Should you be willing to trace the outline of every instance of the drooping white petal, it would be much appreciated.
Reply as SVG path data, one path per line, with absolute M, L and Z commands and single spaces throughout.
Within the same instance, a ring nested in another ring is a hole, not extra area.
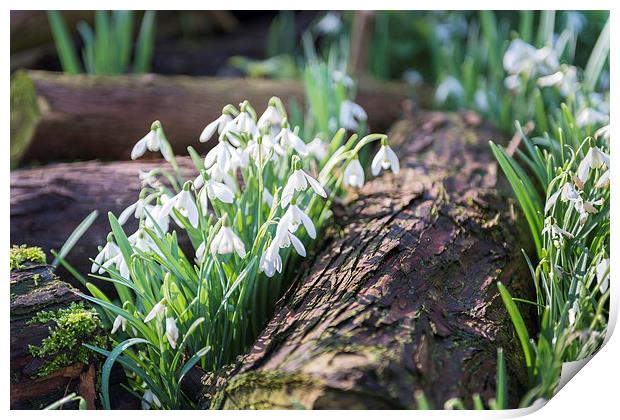
M 205 142 L 211 139 L 215 133 L 218 128 L 219 127 L 222 116 L 220 116 L 220 117 L 207 125 L 203 130 L 200 135 L 199 140 L 201 142 Z
M 610 263 L 609 259 L 601 259 L 601 261 L 597 264 L 596 269 L 596 274 L 597 280 L 599 287 L 600 293 L 605 293 L 609 286 L 609 263 Z
M 118 218 L 118 221 L 120 225 L 124 225 L 132 214 L 134 214 L 135 211 L 138 204 L 138 202 L 135 202 L 122 211 Z
M 124 331 L 124 325 L 126 321 L 125 318 L 120 315 L 118 315 L 115 319 L 113 325 L 113 327 L 111 331 L 111 334 L 114 334 L 119 330 L 122 326 Z
M 310 185 L 316 194 L 326 199 L 327 195 L 327 194 L 325 190 L 321 184 L 316 180 L 312 177 L 306 173 L 302 171 L 303 175 Z
M 147 140 L 146 136 L 145 136 L 134 145 L 131 152 L 131 160 L 135 160 L 142 156 L 146 152 Z
M 343 177 L 343 181 L 344 185 L 348 186 L 361 188 L 363 186 L 365 181 L 364 176 L 364 171 L 362 166 L 358 159 L 353 159 L 347 166 L 344 171 Z
M 159 315 L 164 313 L 165 309 L 165 306 L 163 298 L 162 300 L 156 303 L 151 310 L 147 315 L 144 320 L 146 324 Z
M 157 407 L 161 407 L 161 403 L 157 396 L 149 389 L 147 389 L 143 395 L 141 404 L 143 410 L 150 410 L 152 406 Z
M 171 317 L 167 317 L 166 320 L 166 336 L 168 341 L 173 349 L 175 349 L 179 335 L 178 329 L 174 320 L 175 319 Z

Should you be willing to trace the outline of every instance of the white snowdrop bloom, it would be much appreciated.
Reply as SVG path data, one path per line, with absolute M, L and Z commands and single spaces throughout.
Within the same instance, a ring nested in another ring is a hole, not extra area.
M 222 115 L 212 122 L 207 125 L 203 130 L 199 138 L 199 142 L 205 142 L 211 139 L 217 130 L 218 134 L 222 134 L 227 126 L 232 120 L 232 117 L 227 113 L 223 113 Z
M 231 150 L 233 149 L 231 145 L 225 141 L 220 141 L 217 146 L 216 146 L 209 151 L 205 157 L 204 162 L 205 168 L 209 169 L 216 165 L 223 172 L 228 172 L 231 168 L 232 153 Z
M 280 145 L 285 148 L 288 146 L 294 149 L 298 153 L 303 156 L 307 156 L 309 152 L 308 153 L 308 148 L 304 141 L 286 126 L 281 129 L 281 130 L 276 137 L 275 140 L 280 142 Z
M 182 216 L 186 217 L 194 228 L 198 227 L 199 218 L 198 209 L 189 189 L 189 182 L 184 185 L 182 190 L 175 196 L 166 201 L 161 210 L 161 215 L 170 215 L 173 208 L 176 208 Z
M 263 195 L 263 201 L 271 208 L 273 204 L 273 196 L 270 192 L 266 187 L 264 187 L 262 197 Z
M 301 169 L 295 169 L 289 178 L 282 192 L 281 208 L 285 208 L 291 201 L 295 191 L 304 191 L 307 189 L 309 184 L 316 194 L 326 199 L 327 195 L 322 185 L 316 180 Z
M 256 123 L 250 114 L 246 111 L 242 111 L 224 127 L 224 129 L 220 136 L 220 139 L 226 138 L 234 145 L 239 147 L 240 144 L 238 137 L 243 133 L 255 138 L 259 135 Z
M 272 242 L 266 249 L 262 255 L 260 259 L 259 266 L 260 271 L 264 272 L 268 277 L 273 277 L 276 271 L 281 274 L 282 270 L 282 260 L 279 254 L 279 246 L 276 242 Z
M 344 177 L 343 181 L 344 185 L 348 186 L 361 188 L 364 184 L 364 171 L 362 166 L 357 158 L 350 162 L 347 166 L 344 171 L 343 177 Z
M 151 186 L 149 187 L 157 188 L 159 184 L 159 182 L 156 177 L 155 174 L 155 170 L 145 171 L 140 170 L 142 171 L 139 172 L 139 177 L 141 184 L 142 187 Z
M 246 253 L 244 245 L 240 238 L 234 233 L 232 229 L 226 226 L 222 225 L 211 243 L 210 250 L 212 254 L 228 254 L 234 251 L 241 258 L 245 257 Z
M 574 202 L 581 201 L 581 197 L 572 184 L 566 183 L 557 191 L 550 196 L 547 201 L 545 207 L 545 213 L 549 211 L 554 205 L 559 197 L 561 197 L 562 201 L 565 202 L 569 201 Z
M 449 76 L 443 79 L 436 89 L 435 95 L 435 99 L 438 103 L 442 104 L 446 102 L 450 97 L 454 97 L 456 99 L 462 98 L 464 94 L 464 89 L 460 82 L 456 78 Z
M 529 76 L 535 73 L 540 65 L 546 61 L 554 65 L 556 61 L 550 49 L 538 49 L 522 40 L 518 38 L 511 42 L 503 57 L 503 65 L 506 72 L 512 75 L 517 75 L 523 73 Z
M 279 128 L 281 125 L 283 117 L 278 110 L 275 105 L 269 104 L 265 111 L 261 116 L 258 121 L 256 125 L 259 131 L 264 132 L 270 132 L 271 127 L 275 126 Z
M 513 91 L 517 90 L 521 85 L 522 84 L 522 80 L 520 75 L 518 74 L 508 75 L 504 80 L 504 85 L 508 90 Z
M 306 255 L 306 251 L 304 246 L 302 242 L 291 232 L 286 228 L 278 226 L 275 239 L 274 241 L 277 243 L 280 248 L 287 248 L 293 245 L 293 247 L 300 256 L 305 257 Z
M 201 261 L 205 251 L 206 247 L 206 243 L 204 240 L 199 246 L 195 253 L 196 257 L 196 260 L 200 262 Z
M 608 124 L 596 130 L 595 134 L 594 135 L 595 139 L 597 139 L 601 137 L 605 140 L 609 141 L 610 137 L 610 125 Z
M 155 244 L 150 236 L 140 227 L 136 232 L 128 237 L 129 243 L 135 248 L 140 250 L 144 252 L 153 251 L 159 251 L 158 247 Z
M 597 264 L 596 269 L 596 274 L 597 280 L 599 287 L 600 293 L 605 293 L 609 286 L 609 263 L 610 263 L 609 259 L 601 259 L 601 261 Z
M 110 268 L 111 266 L 115 266 L 123 278 L 128 279 L 129 277 L 129 268 L 121 252 L 117 255 L 103 263 L 103 268 Z
M 301 223 L 303 224 L 308 234 L 312 239 L 316 239 L 316 230 L 314 225 L 311 219 L 295 204 L 292 202 L 278 224 L 278 229 L 287 229 L 291 232 L 295 233 Z
M 333 12 L 329 12 L 324 16 L 321 19 L 315 26 L 315 30 L 319 33 L 324 34 L 335 34 L 339 32 L 342 26 L 342 22 L 337 14 Z
M 377 153 L 373 159 L 371 166 L 371 169 L 373 176 L 377 176 L 383 167 L 384 171 L 390 167 L 395 174 L 399 172 L 400 168 L 398 158 L 395 153 L 385 141 L 383 141 L 382 145 Z
M 272 144 L 260 141 L 251 140 L 244 151 L 247 156 L 251 157 L 254 162 L 257 166 L 268 161 L 272 158 L 273 152 Z
M 586 183 L 589 177 L 590 171 L 592 169 L 598 169 L 605 165 L 609 171 L 610 163 L 610 159 L 609 155 L 603 152 L 597 147 L 591 147 L 584 158 L 579 164 L 576 176 L 582 184 Z
M 599 111 L 599 110 L 590 107 L 586 107 L 577 113 L 576 122 L 577 126 L 580 127 L 592 126 L 600 124 L 606 124 L 609 120 L 609 115 Z
M 174 319 L 173 317 L 167 317 L 166 320 L 166 336 L 168 341 L 173 349 L 175 349 L 179 335 L 179 332 Z
M 231 147 L 230 150 L 230 169 L 233 173 L 238 169 L 246 169 L 249 165 L 249 153 L 246 149 L 242 149 L 241 147 L 237 148 Z
M 322 161 L 326 157 L 329 150 L 329 144 L 318 137 L 315 137 L 311 142 L 307 144 L 308 149 L 310 154 L 316 158 L 317 160 Z
M 572 66 L 562 66 L 561 70 L 538 79 L 537 84 L 542 87 L 552 86 L 556 86 L 564 97 L 567 97 L 578 90 L 578 76 L 576 67 Z
M 558 226 L 554 221 L 552 217 L 547 217 L 545 220 L 543 229 L 541 234 L 549 234 L 553 240 L 561 240 L 565 237 L 569 239 L 573 239 L 574 235 Z
M 570 325 L 574 325 L 576 318 L 577 313 L 579 309 L 578 301 L 575 301 L 571 307 L 568 311 L 568 315 L 569 323 Z
M 238 191 L 238 187 L 236 179 L 228 172 L 220 170 L 222 169 L 218 165 L 214 165 L 209 169 L 205 170 L 210 178 L 215 180 L 219 182 L 223 182 L 226 185 L 233 191 Z
M 132 214 L 133 214 L 136 219 L 141 219 L 144 213 L 143 212 L 145 204 L 145 200 L 141 198 L 134 203 L 129 206 L 119 215 L 118 220 L 119 224 L 124 225 Z
M 231 204 L 234 200 L 234 193 L 226 184 L 222 183 L 211 178 L 207 180 L 207 181 L 203 189 L 206 189 L 207 194 L 208 198 L 212 200 L 217 199 L 225 203 Z
M 364 109 L 360 105 L 349 100 L 345 100 L 341 103 L 339 115 L 340 124 L 345 128 L 349 130 L 354 131 L 358 129 L 360 123 L 367 121 L 367 115 Z
M 167 197 L 162 195 L 162 204 L 150 205 L 145 205 L 145 212 L 149 214 L 145 216 L 144 222 L 146 227 L 153 229 L 157 225 L 162 232 L 166 233 L 169 228 L 169 214 L 162 213 L 164 200 L 167 200 Z M 158 233 L 156 228 L 154 232 Z M 147 216 L 150 215 L 151 217 Z
M 155 407 L 161 407 L 161 403 L 157 396 L 149 389 L 147 389 L 143 395 L 141 404 L 143 410 L 150 410 L 152 406 Z
M 151 310 L 144 319 L 144 322 L 147 323 L 149 322 L 161 314 L 164 314 L 166 308 L 165 306 L 164 299 L 161 300 L 155 304 Z
M 94 260 L 94 262 L 91 267 L 91 272 L 93 273 L 97 272 L 102 275 L 105 271 L 103 267 L 106 262 L 111 260 L 115 257 L 121 254 L 120 248 L 113 242 L 113 235 L 109 233 L 106 243 L 97 255 Z
M 168 146 L 163 137 L 163 131 L 159 122 L 160 121 L 155 121 L 152 125 L 150 131 L 141 139 L 136 143 L 131 153 L 131 159 L 134 160 L 142 156 L 148 150 L 154 152 L 160 151 L 166 161 L 171 161 L 171 151 Z
M 607 170 L 600 177 L 595 185 L 595 188 L 600 189 L 609 186 L 610 172 L 611 171 Z
M 126 327 L 126 324 L 127 320 L 123 317 L 119 314 L 115 319 L 113 323 L 113 327 L 110 334 L 115 334 L 122 326 L 122 331 L 125 331 Z
M 339 70 L 334 70 L 332 73 L 332 79 L 336 82 L 340 82 L 344 85 L 343 86 L 347 88 L 351 88 L 355 86 L 355 83 L 351 77 L 343 71 Z

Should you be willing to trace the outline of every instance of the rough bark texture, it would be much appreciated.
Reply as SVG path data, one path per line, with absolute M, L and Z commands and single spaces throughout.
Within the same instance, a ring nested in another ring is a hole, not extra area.
M 10 279 L 11 300 L 10 305 L 10 353 L 11 393 L 10 404 L 12 409 L 35 409 L 44 407 L 72 392 L 79 392 L 85 399 L 89 408 L 95 408 L 95 377 L 94 366 L 78 363 L 59 369 L 44 377 L 38 377 L 37 372 L 43 362 L 32 357 L 29 350 L 30 345 L 38 346 L 49 333 L 49 325 L 37 324 L 29 324 L 30 319 L 41 311 L 51 311 L 67 307 L 73 302 L 81 301 L 73 288 L 60 280 L 54 275 L 50 266 L 44 265 L 28 265 L 22 269 L 11 272 Z
M 49 165 L 41 168 L 17 170 L 11 172 L 11 231 L 11 243 L 16 245 L 25 244 L 37 244 L 49 255 L 50 249 L 59 250 L 70 234 L 87 215 L 95 209 L 100 213 L 97 219 L 72 250 L 66 259 L 82 274 L 88 273 L 90 268 L 89 258 L 93 258 L 97 253 L 97 246 L 105 244 L 107 235 L 110 231 L 107 214 L 109 210 L 117 216 L 129 205 L 137 200 L 141 186 L 138 174 L 156 167 L 172 169 L 164 160 L 132 161 L 104 163 L 98 161 Z M 190 158 L 177 158 L 182 174 L 188 179 L 197 175 Z M 133 217 L 125 224 L 127 232 L 133 232 L 137 227 L 137 222 Z
M 397 144 L 402 167 L 398 176 L 388 173 L 366 184 L 341 228 L 299 277 L 283 298 L 280 308 L 250 351 L 229 373 L 206 377 L 202 406 L 214 408 L 323 408 L 392 409 L 415 408 L 415 391 L 422 391 L 436 409 L 451 397 L 462 397 L 469 407 L 472 393 L 480 393 L 484 401 L 495 396 L 497 347 L 502 347 L 506 353 L 510 405 L 514 408 L 524 391 L 526 373 L 518 340 L 495 284 L 501 280 L 516 296 L 533 297 L 533 288 L 520 249 L 528 238 L 510 217 L 506 197 L 496 191 L 496 166 L 486 142 L 500 136 L 472 115 L 463 116 L 431 113 L 398 123 L 391 134 L 391 144 Z M 524 307 L 527 322 L 535 318 Z
M 188 145 L 196 146 L 197 140 L 204 126 L 219 116 L 224 105 L 228 103 L 237 104 L 247 98 L 262 113 L 272 95 L 280 96 L 286 104 L 292 99 L 302 104 L 304 97 L 303 84 L 293 81 L 246 79 L 222 79 L 205 77 L 134 75 L 108 77 L 104 76 L 70 75 L 38 71 L 16 73 L 11 79 L 11 141 L 17 150 L 11 154 L 17 159 L 22 156 L 24 162 L 47 162 L 55 160 L 127 159 L 135 142 L 147 133 L 153 120 L 161 120 L 175 152 L 184 154 Z M 370 116 L 369 125 L 374 131 L 385 130 L 401 113 L 403 100 L 407 98 L 407 89 L 400 84 L 382 84 L 365 84 L 360 88 L 357 99 Z M 214 143 L 210 142 L 198 147 L 204 151 Z

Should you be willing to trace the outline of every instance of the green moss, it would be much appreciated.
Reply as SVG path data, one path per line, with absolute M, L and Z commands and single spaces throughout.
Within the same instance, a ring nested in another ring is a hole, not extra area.
M 23 264 L 27 262 L 38 264 L 46 264 L 46 256 L 44 252 L 41 248 L 37 247 L 29 247 L 25 245 L 18 246 L 14 245 L 13 246 L 10 251 L 10 271 L 17 270 L 23 268 Z
M 53 321 L 49 335 L 42 342 L 40 346 L 30 346 L 30 354 L 35 357 L 46 361 L 36 374 L 39 376 L 45 376 L 60 368 L 72 365 L 78 362 L 87 363 L 93 352 L 82 345 L 85 343 L 100 347 L 106 347 L 106 336 L 102 334 L 103 330 L 103 325 L 95 309 L 86 309 L 82 303 L 72 303 L 68 308 L 52 311 L 41 311 L 31 319 L 27 324 L 45 324 Z

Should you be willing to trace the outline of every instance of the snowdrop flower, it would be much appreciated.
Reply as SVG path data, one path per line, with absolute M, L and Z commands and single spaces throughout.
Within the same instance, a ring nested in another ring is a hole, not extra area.
M 229 187 L 232 191 L 238 191 L 237 181 L 231 174 L 225 171 L 222 171 L 218 165 L 215 165 L 208 169 L 206 171 L 209 177 L 219 182 L 222 182 Z
M 222 115 L 212 122 L 207 125 L 203 130 L 199 138 L 199 142 L 206 142 L 212 138 L 216 131 L 221 135 L 225 129 L 232 120 L 230 108 L 235 109 L 230 105 L 228 105 L 222 109 Z
M 244 245 L 240 238 L 233 232 L 231 228 L 224 225 L 221 225 L 220 229 L 212 241 L 210 249 L 212 254 L 220 254 L 224 255 L 234 252 L 241 258 L 245 257 L 246 253 Z
M 248 134 L 253 137 L 255 137 L 258 135 L 258 131 L 256 123 L 248 111 L 244 110 L 244 108 L 242 105 L 242 110 L 227 126 L 226 131 L 231 131 L 237 133 L 244 133 Z M 231 140 L 231 136 L 228 136 L 228 139 Z
M 175 349 L 179 335 L 179 334 L 174 318 L 170 317 L 166 317 L 166 336 L 168 341 L 173 349 Z
M 347 166 L 344 171 L 344 177 L 343 182 L 345 186 L 348 186 L 361 188 L 364 184 L 364 171 L 358 159 L 356 158 L 350 162 Z
M 590 171 L 592 169 L 600 169 L 604 164 L 607 168 L 607 172 L 609 171 L 610 163 L 610 159 L 609 155 L 603 152 L 597 147 L 591 147 L 584 158 L 579 164 L 576 176 L 579 181 L 582 185 L 586 183 L 589 177 Z M 607 173 L 607 180 L 609 175 Z
M 269 132 L 271 128 L 275 126 L 279 128 L 281 125 L 283 117 L 276 107 L 277 101 L 280 99 L 273 97 L 269 102 L 269 104 L 265 111 L 261 116 L 258 121 L 256 125 L 259 131 L 264 132 Z
M 136 232 L 128 237 L 128 240 L 133 247 L 142 251 L 145 252 L 152 250 L 158 250 L 158 248 L 153 242 L 150 236 L 144 232 L 141 226 Z
M 609 119 L 608 115 L 590 107 L 586 107 L 577 114 L 576 121 L 577 126 L 582 127 L 591 126 L 604 123 L 607 123 Z
M 541 87 L 556 86 L 564 97 L 566 97 L 578 90 L 578 80 L 576 67 L 572 66 L 563 66 L 562 70 L 556 72 L 539 78 L 537 84 Z
M 123 254 L 119 252 L 117 255 L 103 263 L 103 268 L 109 268 L 113 265 L 116 267 L 122 277 L 126 279 L 129 278 L 129 268 L 124 258 Z
M 334 82 L 341 82 L 345 88 L 351 88 L 355 86 L 355 83 L 351 77 L 343 71 L 339 70 L 334 70 L 332 73 L 332 78 Z
M 136 143 L 131 153 L 131 159 L 134 160 L 142 156 L 148 150 L 154 152 L 160 151 L 166 161 L 171 161 L 171 151 L 169 146 L 167 143 L 163 134 L 163 130 L 159 121 L 154 121 L 150 131 L 141 139 Z
M 595 188 L 600 189 L 609 186 L 609 182 L 610 172 L 611 171 L 607 170 L 601 176 L 595 185 Z
M 349 100 L 345 100 L 341 103 L 339 115 L 340 124 L 345 128 L 349 130 L 354 131 L 358 129 L 359 125 L 367 120 L 367 115 L 364 109 L 359 105 Z
M 211 178 L 207 178 L 206 184 L 202 176 L 204 186 L 198 194 L 198 200 L 204 213 L 207 213 L 207 196 L 211 201 L 216 199 L 229 204 L 234 201 L 234 193 L 226 184 L 217 181 Z
M 107 236 L 107 241 L 105 245 L 100 251 L 95 258 L 91 268 L 92 273 L 98 272 L 99 274 L 103 274 L 105 271 L 103 265 L 108 261 L 121 254 L 120 248 L 113 242 L 113 234 L 111 233 Z
M 113 325 L 113 327 L 110 334 L 115 334 L 121 327 L 124 332 L 126 328 L 126 324 L 127 320 L 123 317 L 119 314 L 115 319 Z
M 298 169 L 295 169 L 289 178 L 283 190 L 282 195 L 281 207 L 284 208 L 290 203 L 295 191 L 305 191 L 308 187 L 308 183 L 316 194 L 326 199 L 327 195 L 322 185 L 316 180 L 306 173 L 303 169 L 299 169 L 299 158 L 295 156 L 293 159 L 293 167 Z
M 143 396 L 141 405 L 143 410 L 150 410 L 152 406 L 157 407 L 161 407 L 161 403 L 157 396 L 149 389 L 147 389 L 144 394 Z
M 263 200 L 267 205 L 267 206 L 271 208 L 273 204 L 273 196 L 270 192 L 265 186 L 263 189 Z
M 306 255 L 306 251 L 304 246 L 302 242 L 291 232 L 287 228 L 281 227 L 276 233 L 276 238 L 275 240 L 280 248 L 287 248 L 293 245 L 293 247 L 300 256 L 305 257 Z
M 609 141 L 610 137 L 610 126 L 609 124 L 602 127 L 597 130 L 596 131 L 594 135 L 595 139 L 597 139 L 601 137 L 605 140 Z
M 318 137 L 315 137 L 311 142 L 307 144 L 308 149 L 310 154 L 316 158 L 317 160 L 322 161 L 326 157 L 329 150 L 329 144 Z
M 268 136 L 259 137 L 259 140 L 251 140 L 244 151 L 248 156 L 252 158 L 257 167 L 268 161 L 273 157 L 276 158 L 273 155 L 273 144 Z M 286 154 L 280 147 L 282 154 Z M 265 137 L 268 141 L 264 141 Z
M 609 286 L 609 259 L 601 259 L 601 261 L 597 264 L 596 269 L 596 274 L 597 280 L 599 287 L 600 293 L 605 293 Z
M 143 211 L 146 203 L 146 201 L 143 197 L 143 195 L 141 192 L 140 198 L 134 203 L 129 206 L 119 215 L 118 220 L 119 224 L 124 225 L 132 214 L 133 214 L 136 219 L 141 219 L 144 215 Z
M 540 71 L 549 73 L 559 67 L 559 61 L 555 52 L 549 47 L 538 49 L 518 38 L 511 42 L 503 58 L 503 65 L 506 72 L 512 75 L 524 74 L 530 76 Z
M 282 260 L 279 254 L 279 246 L 276 242 L 272 242 L 266 249 L 262 255 L 260 259 L 259 266 L 260 271 L 264 272 L 268 277 L 273 277 L 276 271 L 281 274 L 282 270 Z
M 191 182 L 187 181 L 182 190 L 175 196 L 166 201 L 161 210 L 161 215 L 169 215 L 173 208 L 176 208 L 182 216 L 186 217 L 194 228 L 197 228 L 199 220 L 198 209 L 189 190 Z
M 579 305 L 577 300 L 575 300 L 573 304 L 569 310 L 568 311 L 568 316 L 570 326 L 574 325 L 576 318 L 577 313 L 579 309 Z
M 302 139 L 297 136 L 294 132 L 290 130 L 287 120 L 284 117 L 281 131 L 278 134 L 274 140 L 279 141 L 282 147 L 290 147 L 294 149 L 298 153 L 303 156 L 307 156 L 309 152 L 307 146 Z
M 198 262 L 202 261 L 202 257 L 203 257 L 206 246 L 206 242 L 204 240 L 199 246 L 195 253 L 196 257 L 196 259 Z
M 220 141 L 217 146 L 216 146 L 209 151 L 205 157 L 204 162 L 205 168 L 209 169 L 216 165 L 223 172 L 227 172 L 231 169 L 232 151 L 231 153 L 232 147 L 228 142 L 224 141 Z
M 144 322 L 147 323 L 154 319 L 155 318 L 159 315 L 164 313 L 166 308 L 165 305 L 165 299 L 162 299 L 162 300 L 156 303 L 151 310 L 144 319 Z
M 342 26 L 342 22 L 337 14 L 333 12 L 329 12 L 324 16 L 321 19 L 315 26 L 316 31 L 321 34 L 335 34 L 339 32 Z
M 565 202 L 569 201 L 573 202 L 577 202 L 582 200 L 579 194 L 571 183 L 566 183 L 557 191 L 549 197 L 545 206 L 545 213 L 549 211 L 554 205 L 559 197 L 561 197 L 562 201 Z
M 458 100 L 464 96 L 464 90 L 460 82 L 456 78 L 449 76 L 443 79 L 437 88 L 435 94 L 435 100 L 440 104 L 444 104 L 448 99 L 452 97 Z
M 302 223 L 311 239 L 316 239 L 316 229 L 311 219 L 292 201 L 287 210 L 280 220 L 277 229 L 287 229 L 291 232 L 295 233 L 301 223 Z
M 150 216 L 145 218 L 145 226 L 152 229 L 157 225 L 162 232 L 167 233 L 169 226 L 169 214 L 165 214 L 162 212 L 163 208 L 163 204 L 159 203 L 153 206 L 148 204 L 145 208 L 145 210 Z M 162 203 L 168 200 L 167 197 L 162 195 Z
M 571 233 L 559 227 L 554 221 L 553 217 L 547 217 L 545 220 L 543 229 L 541 234 L 549 234 L 552 240 L 556 241 L 557 244 L 561 243 L 564 237 L 569 239 L 573 239 L 575 237 Z
M 393 151 L 388 144 L 385 138 L 382 141 L 381 147 L 373 159 L 371 166 L 371 169 L 373 176 L 377 176 L 383 167 L 384 171 L 390 167 L 395 174 L 399 172 L 400 168 L 398 159 L 396 155 Z

